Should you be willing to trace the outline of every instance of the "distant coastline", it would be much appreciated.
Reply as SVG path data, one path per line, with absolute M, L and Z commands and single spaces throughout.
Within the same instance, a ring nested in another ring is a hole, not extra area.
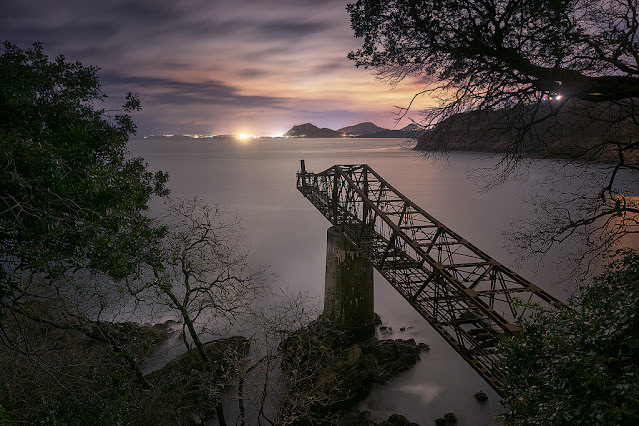
M 288 132 L 284 133 L 283 137 L 306 138 L 343 138 L 347 137 L 356 138 L 414 138 L 420 136 L 425 130 L 420 126 L 415 124 L 411 124 L 401 129 L 393 130 L 380 127 L 371 122 L 364 122 L 352 126 L 348 126 L 337 130 L 333 130 L 328 128 L 320 128 L 310 123 L 293 126 Z
M 380 127 L 371 122 L 364 122 L 354 125 L 341 128 L 337 130 L 333 130 L 328 128 L 320 128 L 310 123 L 301 124 L 293 126 L 289 131 L 280 136 L 264 135 L 228 134 L 154 134 L 143 136 L 146 139 L 188 138 L 197 139 L 247 139 L 270 138 L 382 138 L 415 138 L 421 135 L 425 131 L 421 126 L 414 124 L 409 125 L 397 130 L 393 130 Z

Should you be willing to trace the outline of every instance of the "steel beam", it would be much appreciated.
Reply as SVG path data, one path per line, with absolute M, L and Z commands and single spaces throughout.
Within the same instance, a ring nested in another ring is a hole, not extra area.
M 365 255 L 379 272 L 498 393 L 503 393 L 503 375 L 499 368 L 499 355 L 491 348 L 501 334 L 516 335 L 521 330 L 517 324 L 531 303 L 562 305 L 560 301 L 490 257 L 422 209 L 394 188 L 370 167 L 365 165 L 336 165 L 320 173 L 309 173 L 303 167 L 297 175 L 297 189 Z

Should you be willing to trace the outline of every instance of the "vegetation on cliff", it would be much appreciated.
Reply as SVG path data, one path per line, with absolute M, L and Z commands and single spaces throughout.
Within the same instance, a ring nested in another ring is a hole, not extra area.
M 362 46 L 348 55 L 356 66 L 373 70 L 381 78 L 395 85 L 408 76 L 424 82 L 423 90 L 414 96 L 426 95 L 438 103 L 422 111 L 424 128 L 437 130 L 424 135 L 420 148 L 445 151 L 460 149 L 501 152 L 498 163 L 482 174 L 486 188 L 501 184 L 509 178 L 525 176 L 530 157 L 560 155 L 572 161 L 569 168 L 562 161 L 552 176 L 558 202 L 548 202 L 547 196 L 535 201 L 531 208 L 538 212 L 538 218 L 518 224 L 512 236 L 515 249 L 527 251 L 526 255 L 543 255 L 566 240 L 579 238 L 585 261 L 599 258 L 602 251 L 615 249 L 620 239 L 637 232 L 638 198 L 628 190 L 627 175 L 639 172 L 639 55 L 639 27 L 636 23 L 639 7 L 635 1 L 583 0 L 550 1 L 546 0 L 442 0 L 431 2 L 357 0 L 348 5 L 354 35 L 362 40 Z M 584 177 L 585 191 L 562 190 L 577 177 Z M 400 118 L 413 104 L 408 101 L 407 107 L 399 110 Z M 601 168 L 601 162 L 611 163 Z
M 582 162 L 613 163 L 618 160 L 618 154 L 612 146 L 602 147 L 602 140 L 610 136 L 609 124 L 602 120 L 597 120 L 592 118 L 605 114 L 603 110 L 614 108 L 613 104 L 600 104 L 596 105 L 577 102 L 563 106 L 560 110 L 554 112 L 555 116 L 553 120 L 544 120 L 545 115 L 552 114 L 559 100 L 549 100 L 539 105 L 529 105 L 530 113 L 537 117 L 525 137 L 525 155 L 536 158 L 561 158 L 578 160 Z M 519 130 L 510 125 L 511 115 L 515 113 L 512 108 L 490 110 L 481 110 L 459 113 L 445 119 L 420 136 L 414 149 L 431 152 L 435 155 L 452 151 L 468 151 L 510 154 L 510 141 Z M 618 130 L 626 133 L 627 139 L 639 138 L 639 128 L 633 127 L 629 121 Z M 638 152 L 628 152 L 629 160 L 637 161 Z
M 584 288 L 571 300 L 570 309 L 551 310 L 538 309 L 526 323 L 521 338 L 502 341 L 499 351 L 504 355 L 503 368 L 506 374 L 506 391 L 504 401 L 510 411 L 503 416 L 506 425 L 559 424 L 602 425 L 637 425 L 639 419 L 639 252 L 625 252 L 625 257 L 612 263 L 604 274 L 595 279 L 592 285 Z

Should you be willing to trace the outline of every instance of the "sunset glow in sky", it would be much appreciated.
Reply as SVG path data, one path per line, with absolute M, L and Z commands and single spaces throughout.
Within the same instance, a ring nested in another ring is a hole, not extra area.
M 36 41 L 41 41 L 50 57 L 63 54 L 70 60 L 98 66 L 104 91 L 119 104 L 128 90 L 139 92 L 143 110 L 133 116 L 141 135 L 155 133 L 217 133 L 282 134 L 293 125 L 307 122 L 334 129 L 370 120 L 383 127 L 394 128 L 395 105 L 407 106 L 413 95 L 424 88 L 416 81 L 406 81 L 394 88 L 376 79 L 370 71 L 356 68 L 346 57 L 348 52 L 359 47 L 360 41 L 354 38 L 346 9 L 347 0 L 173 0 L 21 0 L 13 2 L 5 1 L 0 10 L 0 38 L 26 48 Z M 426 105 L 426 99 L 421 99 L 411 116 L 419 120 L 418 108 Z M 398 126 L 410 124 L 405 118 Z

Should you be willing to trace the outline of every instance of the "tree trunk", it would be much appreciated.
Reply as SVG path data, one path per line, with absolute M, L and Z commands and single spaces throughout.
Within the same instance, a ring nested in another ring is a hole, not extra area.
M 205 363 L 209 363 L 209 359 L 199 338 L 189 314 L 185 306 L 181 304 L 175 295 L 171 291 L 167 290 L 162 291 L 170 298 L 173 303 L 179 310 L 181 314 L 185 324 L 194 343 L 201 358 Z M 187 351 L 189 348 L 187 345 Z M 186 337 L 185 340 L 185 345 L 186 343 Z
M 215 407 L 218 420 L 220 426 L 227 426 L 224 415 L 223 406 L 220 398 L 217 398 Z
M 208 364 L 210 360 L 204 349 L 203 345 L 201 342 L 188 313 L 185 308 L 180 308 L 181 313 L 189 331 L 189 333 L 203 362 Z

